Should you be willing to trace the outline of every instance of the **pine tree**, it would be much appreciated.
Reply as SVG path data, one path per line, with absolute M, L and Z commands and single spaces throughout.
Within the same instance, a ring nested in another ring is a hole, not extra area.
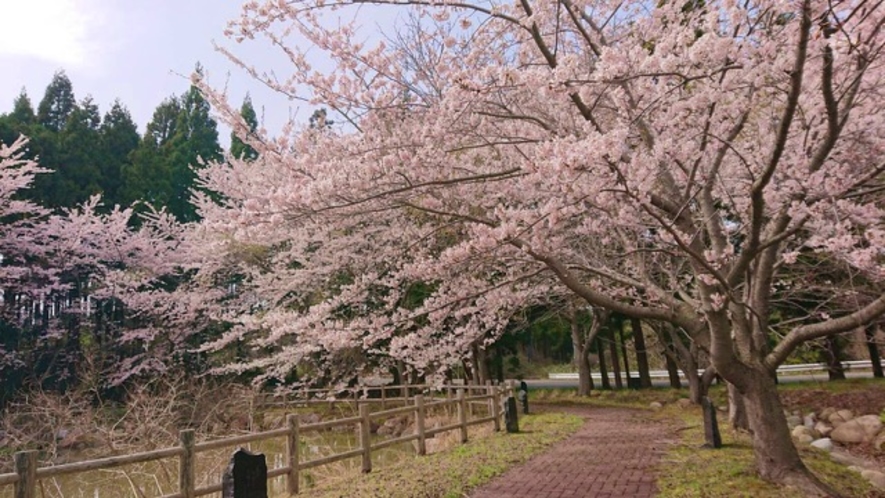
M 117 100 L 112 107 L 105 115 L 99 131 L 104 155 L 101 166 L 101 186 L 107 205 L 121 204 L 122 171 L 128 167 L 131 153 L 137 148 L 140 138 L 135 124 L 128 110 Z
M 231 136 L 231 143 L 230 152 L 233 157 L 249 161 L 257 158 L 258 154 L 252 147 L 242 141 L 236 133 L 232 131 Z M 258 126 L 257 116 L 250 97 L 248 93 L 241 107 L 240 114 L 247 125 L 249 129 L 249 133 L 253 134 L 256 130 Z
M 70 115 L 74 110 L 76 106 L 76 100 L 73 91 L 71 82 L 63 71 L 58 71 L 54 76 L 51 82 L 47 87 L 44 96 L 39 105 L 37 116 L 37 121 L 42 125 L 49 130 L 57 132 L 61 131 Z
M 196 86 L 192 85 L 188 91 L 181 99 L 181 109 L 170 144 L 171 150 L 171 173 L 172 195 L 168 206 L 171 213 L 182 221 L 193 221 L 198 218 L 194 207 L 190 202 L 190 192 L 195 186 L 196 175 L 194 169 L 200 167 L 205 162 L 221 160 L 222 151 L 218 141 L 217 123 L 210 115 L 210 106 Z M 197 75 L 203 73 L 199 63 L 196 68 Z
M 138 201 L 145 201 L 157 207 L 167 206 L 171 198 L 170 142 L 175 134 L 181 108 L 180 100 L 174 95 L 163 101 L 155 110 L 144 135 L 136 147 L 130 154 L 128 163 L 124 165 L 122 173 L 122 184 L 119 198 L 124 205 L 130 205 Z
M 71 207 L 86 201 L 90 196 L 101 192 L 103 183 L 100 165 L 105 161 L 99 131 L 101 120 L 98 108 L 91 97 L 87 97 L 73 109 L 58 137 L 60 158 L 56 173 L 52 175 L 55 184 L 54 195 L 49 201 L 49 205 L 59 207 Z
M 20 93 L 15 99 L 12 112 L 9 116 L 14 122 L 24 126 L 32 125 L 36 120 L 36 116 L 31 101 L 23 87 Z

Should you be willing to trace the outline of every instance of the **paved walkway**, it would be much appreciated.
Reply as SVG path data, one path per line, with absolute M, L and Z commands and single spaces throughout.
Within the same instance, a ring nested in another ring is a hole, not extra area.
M 656 493 L 655 477 L 653 469 L 673 432 L 664 424 L 643 420 L 641 412 L 619 408 L 572 407 L 550 407 L 550 411 L 565 411 L 585 416 L 586 422 L 574 435 L 550 447 L 547 451 L 512 469 L 471 493 L 470 498 L 640 498 L 653 497 Z

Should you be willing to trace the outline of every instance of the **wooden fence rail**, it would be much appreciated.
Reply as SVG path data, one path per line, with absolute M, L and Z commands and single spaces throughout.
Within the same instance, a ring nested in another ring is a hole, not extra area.
M 287 414 L 283 428 L 196 443 L 193 430 L 180 431 L 179 446 L 128 455 L 121 455 L 86 461 L 38 468 L 37 451 L 25 451 L 14 454 L 15 473 L 0 474 L 0 487 L 14 485 L 14 498 L 37 498 L 37 481 L 64 475 L 99 470 L 175 457 L 179 460 L 179 491 L 161 498 L 193 498 L 219 492 L 223 489 L 220 482 L 196 489 L 196 457 L 202 452 L 276 438 L 286 437 L 286 465 L 268 470 L 268 480 L 286 475 L 286 489 L 291 495 L 299 492 L 300 471 L 351 458 L 362 457 L 362 472 L 372 471 L 372 452 L 394 445 L 416 441 L 416 454 L 426 455 L 426 439 L 440 433 L 458 429 L 462 444 L 468 441 L 468 426 L 492 422 L 496 431 L 500 431 L 502 396 L 506 395 L 503 387 L 490 385 L 483 386 L 447 386 L 445 399 L 426 401 L 423 394 L 416 394 L 407 405 L 384 410 L 385 403 L 407 401 L 405 397 L 385 397 L 385 390 L 397 389 L 404 394 L 429 392 L 430 386 L 381 386 L 381 411 L 372 412 L 366 398 L 351 398 L 357 402 L 360 415 L 308 424 L 300 424 L 296 414 Z M 346 451 L 302 462 L 299 447 L 300 438 L 304 434 L 349 425 L 358 427 L 359 447 Z M 414 415 L 414 432 L 375 443 L 371 443 L 371 425 L 373 420 L 402 415 Z M 457 423 L 431 428 L 425 426 L 427 411 L 438 406 L 457 411 Z M 304 402 L 297 399 L 278 398 L 273 401 L 262 400 L 257 407 L 288 406 Z M 489 415 L 475 418 L 473 406 L 486 405 Z M 352 391 L 365 393 L 366 389 L 361 388 Z

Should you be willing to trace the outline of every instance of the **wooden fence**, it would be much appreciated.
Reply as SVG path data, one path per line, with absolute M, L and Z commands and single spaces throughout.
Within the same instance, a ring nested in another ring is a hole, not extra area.
M 37 481 L 71 474 L 115 468 L 124 465 L 148 462 L 175 457 L 179 460 L 179 491 L 161 498 L 192 498 L 220 492 L 222 488 L 221 482 L 199 488 L 195 488 L 196 474 L 196 458 L 199 453 L 226 447 L 233 447 L 274 438 L 286 438 L 286 465 L 268 470 L 268 480 L 286 475 L 286 489 L 291 495 L 299 492 L 299 475 L 301 471 L 346 459 L 361 457 L 363 473 L 372 471 L 372 452 L 394 445 L 416 441 L 416 454 L 426 455 L 426 439 L 440 433 L 459 430 L 461 443 L 468 441 L 468 426 L 492 422 L 496 432 L 501 428 L 503 386 L 446 386 L 447 397 L 440 399 L 419 394 L 411 398 L 383 396 L 379 399 L 331 400 L 356 402 L 359 414 L 355 416 L 301 425 L 296 414 L 287 414 L 283 428 L 196 443 L 194 430 L 180 430 L 180 442 L 178 446 L 151 451 L 46 467 L 38 467 L 38 451 L 25 451 L 14 454 L 15 473 L 0 474 L 0 487 L 14 485 L 14 498 L 37 498 Z M 358 426 L 359 447 L 312 460 L 302 461 L 298 440 L 302 434 L 349 425 Z M 370 437 L 372 420 L 401 415 L 414 415 L 414 432 L 371 444 Z M 449 408 L 456 412 L 458 422 L 435 428 L 426 428 L 425 417 L 429 409 L 439 407 Z M 261 405 L 286 407 L 305 402 L 330 402 L 326 400 L 275 397 L 261 401 Z M 407 400 L 411 401 L 404 406 L 373 412 L 369 409 L 376 401 L 381 405 Z M 473 416 L 475 404 L 487 405 L 486 416 Z M 406 393 L 427 386 L 389 386 L 387 390 L 404 389 Z

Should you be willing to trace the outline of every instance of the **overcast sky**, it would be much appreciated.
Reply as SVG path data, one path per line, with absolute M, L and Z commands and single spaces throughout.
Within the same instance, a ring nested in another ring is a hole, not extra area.
M 248 90 L 260 116 L 264 107 L 264 123 L 270 131 L 278 130 L 290 114 L 306 121 L 305 111 L 264 89 L 213 49 L 212 41 L 231 47 L 245 60 L 258 66 L 270 68 L 280 61 L 271 49 L 256 43 L 237 45 L 222 36 L 226 22 L 238 15 L 242 0 L 0 0 L 3 21 L 0 34 L 0 113 L 9 111 L 16 96 L 24 86 L 36 108 L 55 71 L 63 69 L 72 81 L 77 100 L 91 94 L 103 114 L 117 97 L 128 107 L 142 132 L 157 105 L 167 96 L 185 92 L 189 84 L 186 78 L 199 60 L 207 70 L 209 81 L 216 87 L 227 86 L 232 101 L 238 105 Z M 222 144 L 229 139 L 222 135 Z

